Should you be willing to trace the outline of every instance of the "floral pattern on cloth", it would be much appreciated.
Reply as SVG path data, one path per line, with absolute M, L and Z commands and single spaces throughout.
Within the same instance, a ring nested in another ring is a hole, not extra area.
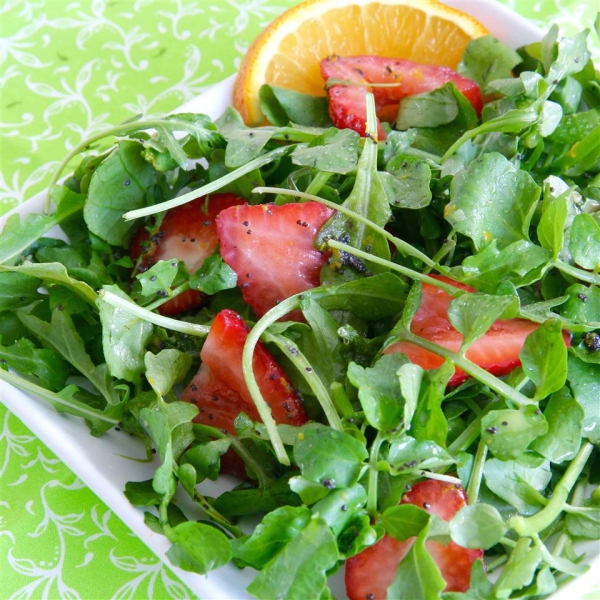
M 46 187 L 61 157 L 92 134 L 138 115 L 148 116 L 168 112 L 234 72 L 253 38 L 269 21 L 298 0 L 4 0 L 0 5 L 0 84 L 2 91 L 0 122 L 0 214 L 7 212 Z M 56 598 L 67 599 L 192 598 L 191 593 L 73 473 L 0 404 L 0 596 L 4 599 Z M 572 34 L 593 25 L 597 6 L 578 0 L 500 0 L 545 30 L 550 22 L 559 22 L 563 34 Z M 596 37 L 591 45 L 595 59 L 600 61 L 600 48 Z M 590 592 L 587 600 L 600 597 L 600 588 Z

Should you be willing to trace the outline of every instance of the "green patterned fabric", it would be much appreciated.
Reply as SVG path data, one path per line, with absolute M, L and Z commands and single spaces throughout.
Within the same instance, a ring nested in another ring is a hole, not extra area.
M 0 121 L 0 215 L 46 188 L 55 167 L 66 152 L 91 134 L 138 114 L 150 115 L 170 111 L 235 71 L 248 45 L 264 25 L 297 0 L 1 0 L 0 5 L 0 87 L 2 91 Z M 0 598 L 164 599 L 193 597 L 191 593 L 77 477 L 0 404 Z M 501 0 L 543 28 L 557 21 L 566 35 L 592 26 L 598 4 L 588 0 Z M 600 49 L 596 40 L 593 50 L 596 59 L 600 58 Z

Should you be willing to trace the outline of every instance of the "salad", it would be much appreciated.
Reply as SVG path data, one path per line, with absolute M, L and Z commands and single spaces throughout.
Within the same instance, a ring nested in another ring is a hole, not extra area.
M 480 115 L 451 81 L 430 92 L 402 99 L 395 129 L 378 130 L 373 101 L 367 94 L 366 136 L 329 126 L 327 105 L 276 89 L 265 90 L 264 110 L 274 126 L 251 130 L 232 109 L 214 123 L 202 115 L 187 114 L 124 124 L 104 135 L 118 137 L 115 145 L 84 156 L 72 176 L 52 189 L 53 212 L 9 220 L 0 238 L 3 379 L 49 400 L 56 408 L 85 418 L 95 436 L 117 426 L 144 439 L 163 461 L 152 481 L 131 483 L 125 492 L 134 504 L 149 507 L 147 523 L 172 541 L 171 561 L 200 574 L 229 562 L 259 570 L 248 591 L 257 597 L 328 597 L 327 578 L 345 563 L 349 597 L 502 598 L 548 595 L 564 580 L 585 571 L 574 541 L 597 538 L 600 509 L 597 487 L 600 268 L 598 80 L 585 45 L 586 33 L 565 41 L 553 30 L 542 41 L 515 52 L 489 37 L 471 42 L 461 66 L 462 75 L 477 82 L 486 100 Z M 204 496 L 196 485 L 222 472 L 238 474 L 243 482 L 215 499 Z M 205 511 L 206 521 L 188 521 L 173 497 L 178 486 Z M 385 556 L 392 562 L 381 576 L 372 567 Z M 46 236 L 58 224 L 68 240 Z M 245 526 L 248 515 L 261 519 L 251 531 Z M 290 113 L 309 115 L 310 121 L 289 120 Z

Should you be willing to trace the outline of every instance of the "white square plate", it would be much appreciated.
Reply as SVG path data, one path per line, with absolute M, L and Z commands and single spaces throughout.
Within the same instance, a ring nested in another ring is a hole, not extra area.
M 130 504 L 123 493 L 126 482 L 150 479 L 159 463 L 139 463 L 123 457 L 145 458 L 145 451 L 141 442 L 113 430 L 98 438 L 92 437 L 83 420 L 57 413 L 48 403 L 28 395 L 0 380 L 0 400 L 92 490 L 97 494 L 116 515 L 162 560 L 169 564 L 166 553 L 170 545 L 166 538 L 153 532 L 144 524 L 142 512 Z M 485 25 L 492 34 L 514 47 L 540 39 L 542 33 L 533 25 L 494 0 L 445 0 L 449 4 L 471 14 Z M 230 564 L 204 577 L 170 566 L 185 584 L 202 600 L 230 600 L 250 597 L 244 591 L 255 574 L 249 569 L 242 571 Z M 202 112 L 216 119 L 231 102 L 234 77 L 230 77 L 183 106 L 175 112 Z M 597 582 L 597 571 L 600 567 L 600 548 L 598 542 L 584 545 L 589 554 L 587 561 L 593 564 L 589 572 L 563 587 L 553 596 L 551 600 L 570 600 L 581 597 Z M 18 213 L 24 215 L 42 210 L 44 194 L 39 194 L 0 219 L 0 229 L 10 214 Z M 332 582 L 332 591 L 337 598 L 345 597 L 343 583 L 339 574 Z M 217 495 L 213 483 L 209 488 L 204 488 L 206 495 Z

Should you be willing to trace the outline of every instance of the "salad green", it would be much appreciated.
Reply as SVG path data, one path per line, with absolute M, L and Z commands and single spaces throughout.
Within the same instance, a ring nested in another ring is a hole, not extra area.
M 260 95 L 272 127 L 248 129 L 232 108 L 214 123 L 204 115 L 183 114 L 123 124 L 79 146 L 63 161 L 51 189 L 52 213 L 10 217 L 0 237 L 0 378 L 52 403 L 57 410 L 83 417 L 97 436 L 116 426 L 144 440 L 162 461 L 151 481 L 129 483 L 125 493 L 134 504 L 145 507 L 148 526 L 169 537 L 172 563 L 202 574 L 230 562 L 259 570 L 248 591 L 256 597 L 328 598 L 327 577 L 386 533 L 398 540 L 417 538 L 389 588 L 390 598 L 524 598 L 550 595 L 562 581 L 586 571 L 576 541 L 600 538 L 600 403 L 600 82 L 586 47 L 587 31 L 571 39 L 559 39 L 555 27 L 539 42 L 514 51 L 489 36 L 469 43 L 460 71 L 477 81 L 488 98 L 480 119 L 453 85 L 402 101 L 396 127 L 385 142 L 328 126 L 327 106 L 316 99 L 268 87 Z M 131 281 L 136 265 L 126 250 L 134 231 L 196 197 L 217 192 L 234 192 L 252 203 L 316 200 L 338 210 L 318 234 L 317 244 L 334 252 L 341 268 L 323 267 L 320 286 L 286 299 L 258 320 L 242 299 L 235 274 L 216 250 L 194 274 L 182 262 L 160 261 Z M 197 372 L 199 351 L 217 312 L 231 307 L 253 325 L 244 349 L 244 377 L 263 423 L 238 415 L 235 436 L 194 421 L 199 408 L 178 399 L 179 390 Z M 258 340 L 266 342 L 302 396 L 313 420 L 301 427 L 275 424 L 252 372 L 252 357 Z M 522 366 L 500 379 L 470 361 L 464 353 L 498 319 L 518 317 L 541 324 L 527 339 L 520 356 Z M 415 334 L 409 326 L 421 304 L 423 283 L 442 289 L 453 297 L 447 317 L 464 339 L 459 352 L 451 351 Z M 400 501 L 407 487 L 425 477 L 463 484 L 470 503 L 448 524 Z M 475 561 L 469 592 L 444 592 L 444 581 L 424 542 L 430 538 L 486 550 L 486 570 Z M 221 457 L 231 448 L 245 461 L 249 480 L 215 498 L 204 496 L 197 484 L 219 478 Z M 192 288 L 211 298 L 200 310 L 179 320 L 158 314 L 157 307 Z M 383 354 L 384 349 L 403 340 L 446 359 L 438 369 L 424 370 L 400 353 Z M 206 513 L 205 521 L 189 521 L 173 499 L 179 487 Z M 73 174 L 59 185 L 60 172 L 82 151 L 86 152 Z M 433 276 L 437 272 L 478 290 L 472 295 Z M 471 377 L 456 387 L 447 387 L 456 365 Z M 301 310 L 306 322 L 280 321 L 292 310 Z M 113 146 L 87 152 L 108 137 L 117 138 Z M 249 533 L 244 517 L 262 519 Z M 57 224 L 68 241 L 48 235 Z

